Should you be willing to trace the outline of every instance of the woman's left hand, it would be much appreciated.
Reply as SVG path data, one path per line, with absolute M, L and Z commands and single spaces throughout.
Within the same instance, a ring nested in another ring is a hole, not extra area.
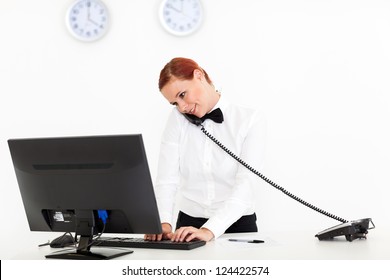
M 205 228 L 201 228 L 199 229 L 194 227 L 188 226 L 190 227 L 182 227 L 176 230 L 173 234 L 171 240 L 174 241 L 180 241 L 180 242 L 184 241 L 188 242 L 194 239 L 197 239 L 205 241 L 209 241 L 214 238 L 214 234 L 209 229 Z

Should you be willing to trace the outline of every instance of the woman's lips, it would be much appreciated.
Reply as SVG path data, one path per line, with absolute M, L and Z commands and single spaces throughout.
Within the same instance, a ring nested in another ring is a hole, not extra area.
M 189 111 L 189 115 L 190 114 L 194 115 L 196 110 L 196 105 Z

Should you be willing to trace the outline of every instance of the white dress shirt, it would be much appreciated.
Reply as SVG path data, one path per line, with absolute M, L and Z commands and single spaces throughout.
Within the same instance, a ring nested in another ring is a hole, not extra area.
M 227 228 L 242 216 L 253 214 L 255 197 L 254 188 L 258 187 L 261 179 L 242 166 L 201 132 L 200 127 L 189 122 L 175 107 L 170 115 L 162 137 L 157 175 L 155 187 L 161 222 L 166 222 L 175 225 L 172 221 L 177 217 L 173 217 L 176 200 L 178 204 L 177 208 L 190 216 L 210 219 L 202 226 L 211 230 L 216 238 L 223 234 Z M 256 109 L 230 104 L 222 95 L 214 108 L 220 108 L 224 116 L 224 123 L 218 124 L 209 119 L 202 122 L 205 129 L 229 149 L 261 173 L 264 158 L 265 138 L 265 120 L 262 114 Z

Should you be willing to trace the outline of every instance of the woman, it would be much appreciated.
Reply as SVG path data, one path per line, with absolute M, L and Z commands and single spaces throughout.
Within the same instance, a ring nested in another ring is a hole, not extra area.
M 204 128 L 237 155 L 257 169 L 262 166 L 263 159 L 265 122 L 257 110 L 229 103 L 215 88 L 208 74 L 195 61 L 185 58 L 174 58 L 160 71 L 159 88 L 166 100 L 175 107 L 170 115 L 168 122 L 162 137 L 161 147 L 156 185 L 156 195 L 162 224 L 163 234 L 157 235 L 145 235 L 145 239 L 153 240 L 170 239 L 174 241 L 189 241 L 196 239 L 208 241 L 225 233 L 248 232 L 257 232 L 254 199 L 254 189 L 259 183 L 259 179 L 247 169 L 243 167 L 203 134 L 199 127 L 188 121 L 184 114 L 200 118 Z M 223 116 L 219 115 L 219 120 L 205 119 L 206 114 L 218 108 L 222 111 Z M 179 194 L 179 213 L 176 224 L 176 229 L 173 233 L 173 217 L 178 192 Z

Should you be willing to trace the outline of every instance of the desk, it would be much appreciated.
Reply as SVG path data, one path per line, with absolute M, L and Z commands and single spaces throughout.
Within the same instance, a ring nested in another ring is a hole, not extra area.
M 123 276 L 123 271 L 145 269 L 184 269 L 200 269 L 208 274 L 197 278 L 193 277 L 188 279 L 257 279 L 261 278 L 268 279 L 327 279 L 335 278 L 358 279 L 363 279 L 388 275 L 388 268 L 390 264 L 390 251 L 387 244 L 390 230 L 386 231 L 376 228 L 368 233 L 366 240 L 356 240 L 349 242 L 343 236 L 332 241 L 320 241 L 314 237 L 315 233 L 310 231 L 277 232 L 267 233 L 226 234 L 216 240 L 208 242 L 205 246 L 188 251 L 133 248 L 133 253 L 103 263 L 99 261 L 61 261 L 45 259 L 45 255 L 58 251 L 47 246 L 38 248 L 38 244 L 57 237 L 59 233 L 42 233 L 32 232 L 28 234 L 31 238 L 25 240 L 24 245 L 18 244 L 14 246 L 13 254 L 2 263 L 2 278 L 7 279 L 22 278 L 48 280 L 53 280 L 53 275 L 59 279 L 80 278 L 84 277 L 100 279 L 161 279 L 157 276 L 141 276 L 137 274 Z M 238 268 L 255 268 L 264 267 L 269 268 L 271 278 L 264 276 L 229 275 L 222 277 L 217 277 L 218 268 Z M 239 238 L 262 239 L 265 243 L 254 244 L 228 241 L 229 238 Z M 186 277 L 169 275 L 169 277 L 161 276 L 165 279 L 186 279 Z
M 343 236 L 330 241 L 320 241 L 314 237 L 316 232 L 303 231 L 283 232 L 267 232 L 236 234 L 226 234 L 215 240 L 209 242 L 204 246 L 189 251 L 133 248 L 134 253 L 118 258 L 118 260 L 203 260 L 207 259 L 212 260 L 247 260 L 251 259 L 256 260 L 390 260 L 390 251 L 388 245 L 390 233 L 390 229 L 386 230 L 376 228 L 369 231 L 366 240 L 355 240 L 351 242 L 347 241 Z M 15 251 L 8 259 L 36 260 L 45 259 L 45 255 L 58 251 L 48 246 L 38 248 L 38 244 L 43 243 L 49 239 L 58 236 L 57 232 L 53 237 L 53 233 L 30 233 L 35 236 L 20 248 L 14 247 Z M 228 241 L 229 238 L 263 239 L 265 243 L 254 244 Z M 133 235 L 132 236 L 138 237 L 141 235 Z

